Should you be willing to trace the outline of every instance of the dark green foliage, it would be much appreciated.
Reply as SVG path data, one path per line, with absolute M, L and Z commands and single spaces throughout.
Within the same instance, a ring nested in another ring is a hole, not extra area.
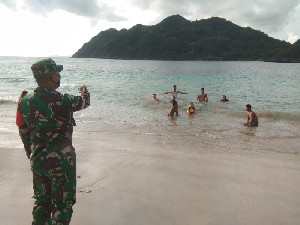
M 293 46 L 287 49 L 280 52 L 273 57 L 272 57 L 271 61 L 278 62 L 295 63 L 299 63 L 300 61 L 300 44 L 296 45 L 294 44 Z
M 299 39 L 292 45 L 297 46 L 295 45 L 300 45 L 300 39 Z
M 129 29 L 123 29 L 119 31 L 111 29 L 101 32 L 90 40 L 90 42 L 84 44 L 72 57 L 130 59 L 174 60 L 268 60 L 281 51 L 293 46 L 286 42 L 277 40 L 268 36 L 262 32 L 254 30 L 248 27 L 244 28 L 234 24 L 231 22 L 221 18 L 215 17 L 198 21 L 189 21 L 179 15 L 174 15 L 165 19 L 158 24 L 153 26 L 144 26 L 139 24 Z

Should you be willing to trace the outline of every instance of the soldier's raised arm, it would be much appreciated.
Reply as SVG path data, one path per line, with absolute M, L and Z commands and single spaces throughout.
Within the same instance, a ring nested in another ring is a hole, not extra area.
M 82 96 L 75 96 L 67 94 L 64 95 L 71 101 L 72 112 L 78 111 L 87 108 L 90 104 L 90 95 L 89 91 L 88 91 L 86 86 L 85 85 L 80 87 L 79 86 L 78 90 L 81 95 Z

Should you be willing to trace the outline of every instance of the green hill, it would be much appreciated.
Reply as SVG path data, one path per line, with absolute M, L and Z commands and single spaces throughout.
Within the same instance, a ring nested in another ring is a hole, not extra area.
M 245 28 L 237 25 L 225 19 L 216 17 L 194 21 L 187 20 L 179 15 L 174 15 L 167 18 L 155 25 L 151 26 L 146 26 L 139 24 L 129 29 L 123 29 L 119 31 L 115 29 L 109 29 L 100 33 L 82 46 L 72 57 L 83 58 L 102 58 L 125 59 L 140 59 L 163 60 L 265 60 L 269 61 L 273 56 L 293 45 L 284 41 L 277 40 L 268 36 L 264 33 L 253 29 L 249 27 Z
M 276 62 L 287 63 L 299 63 L 300 61 L 300 41 L 298 40 L 297 42 L 293 44 L 293 46 L 278 53 L 272 57 L 270 61 Z
M 300 39 L 299 39 L 292 45 L 297 46 L 295 45 L 300 45 Z

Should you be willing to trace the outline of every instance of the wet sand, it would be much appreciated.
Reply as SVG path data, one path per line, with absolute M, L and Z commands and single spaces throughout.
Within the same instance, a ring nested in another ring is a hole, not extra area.
M 180 141 L 166 136 L 144 135 L 131 134 L 119 132 L 90 132 L 80 133 L 75 131 L 73 140 L 77 153 L 77 199 L 71 224 L 76 225 L 120 225 L 205 225 L 209 224 L 216 225 L 251 225 L 255 224 L 272 225 L 281 224 L 300 225 L 300 156 L 296 154 L 254 150 L 248 151 L 242 151 L 235 149 L 218 148 L 214 146 Z M 17 133 L 11 132 L 0 132 L 1 143 L 0 174 L 0 224 L 10 225 L 23 224 L 31 224 L 31 213 L 33 201 L 32 177 L 29 165 Z

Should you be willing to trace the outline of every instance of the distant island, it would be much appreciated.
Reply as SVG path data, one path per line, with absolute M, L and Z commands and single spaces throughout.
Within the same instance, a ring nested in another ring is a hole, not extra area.
M 275 39 L 260 31 L 255 30 L 249 27 L 241 27 L 225 19 L 217 17 L 193 21 L 190 21 L 179 15 L 173 15 L 152 26 L 136 25 L 129 29 L 123 29 L 119 31 L 115 29 L 110 29 L 103 31 L 82 46 L 72 57 L 77 58 L 93 58 L 116 59 L 147 60 L 185 60 L 234 61 L 258 61 L 285 62 L 300 62 L 300 40 L 293 44 Z

